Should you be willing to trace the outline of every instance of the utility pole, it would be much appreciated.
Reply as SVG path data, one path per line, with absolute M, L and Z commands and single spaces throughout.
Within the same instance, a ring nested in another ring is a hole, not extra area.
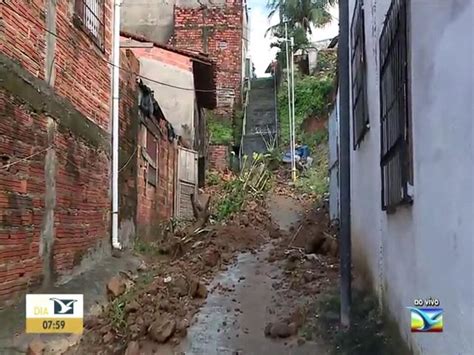
M 292 93 L 290 79 L 291 81 L 290 68 L 289 43 L 288 34 L 288 25 L 285 21 L 285 43 L 286 55 L 287 77 L 287 87 L 288 105 L 289 123 L 290 145 L 291 167 L 293 173 L 294 154 L 293 147 L 293 130 L 292 119 L 293 115 L 292 110 L 293 107 L 292 102 Z
M 339 72 L 339 105 L 340 153 L 339 159 L 340 163 L 340 234 L 339 238 L 340 246 L 340 285 L 341 307 L 340 311 L 341 325 L 346 328 L 350 327 L 351 297 L 351 234 L 350 177 L 350 117 L 349 112 L 350 108 L 349 95 L 349 17 L 348 0 L 339 0 L 339 27 L 340 27 L 338 44 Z
M 295 86 L 294 77 L 294 37 L 291 37 L 291 42 L 290 40 L 291 46 L 291 93 L 292 101 L 291 99 L 292 109 L 291 111 L 292 115 L 291 120 L 292 124 L 290 128 L 292 132 L 291 137 L 291 142 L 292 148 L 291 157 L 292 163 L 291 161 L 292 179 L 293 183 L 297 182 L 296 181 L 296 172 L 295 157 L 296 151 L 295 153 L 296 146 L 295 148 L 296 143 L 295 132 L 295 97 L 294 90 Z

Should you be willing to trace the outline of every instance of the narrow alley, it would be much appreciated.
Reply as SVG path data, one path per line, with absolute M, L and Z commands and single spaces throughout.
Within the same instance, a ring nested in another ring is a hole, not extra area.
M 474 355 L 474 237 L 474 148 L 474 70 L 474 0 L 0 0 L 0 355 Z

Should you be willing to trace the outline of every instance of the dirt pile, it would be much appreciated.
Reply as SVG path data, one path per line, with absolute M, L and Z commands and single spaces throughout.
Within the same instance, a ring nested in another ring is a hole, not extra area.
M 185 337 L 192 318 L 207 297 L 209 284 L 216 272 L 225 268 L 231 263 L 238 252 L 255 250 L 270 238 L 270 232 L 273 228 L 264 203 L 251 200 L 244 208 L 243 212 L 223 225 L 205 227 L 197 233 L 187 234 L 182 231 L 177 231 L 155 246 L 159 256 L 148 259 L 148 263 L 137 276 L 119 275 L 110 280 L 107 286 L 110 302 L 104 310 L 101 316 L 86 319 L 85 325 L 86 331 L 79 347 L 69 352 L 70 354 L 91 353 L 106 354 L 132 352 L 137 346 L 140 350 L 145 343 L 165 343 L 178 344 L 181 337 Z

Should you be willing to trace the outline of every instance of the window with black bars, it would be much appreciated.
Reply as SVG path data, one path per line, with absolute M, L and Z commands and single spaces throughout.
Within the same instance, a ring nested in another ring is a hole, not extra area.
M 84 30 L 99 47 L 104 50 L 105 27 L 104 22 L 104 0 L 75 0 L 75 5 L 74 18 L 77 23 L 79 23 Z
M 351 29 L 352 47 L 351 52 L 352 96 L 353 137 L 353 147 L 355 150 L 362 140 L 369 127 L 369 118 L 367 104 L 366 77 L 365 37 L 364 24 L 364 15 L 363 0 L 359 0 L 356 2 Z
M 409 104 L 407 38 L 407 0 L 392 0 L 380 37 L 380 76 L 381 130 L 381 167 L 382 189 L 382 210 L 393 211 L 397 205 L 412 202 L 408 192 L 408 184 L 411 160 L 409 149 Z

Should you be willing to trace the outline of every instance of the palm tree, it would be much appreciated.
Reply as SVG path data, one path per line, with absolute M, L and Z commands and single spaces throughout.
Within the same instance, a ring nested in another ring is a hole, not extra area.
M 280 23 L 269 28 L 267 32 L 273 32 L 282 26 L 283 23 L 287 22 L 289 28 L 302 28 L 306 34 L 312 34 L 312 26 L 317 27 L 322 27 L 331 21 L 332 17 L 329 11 L 330 7 L 336 4 L 338 0 L 269 0 L 268 7 L 270 11 L 268 16 L 270 18 L 274 16 L 277 11 L 279 11 Z

